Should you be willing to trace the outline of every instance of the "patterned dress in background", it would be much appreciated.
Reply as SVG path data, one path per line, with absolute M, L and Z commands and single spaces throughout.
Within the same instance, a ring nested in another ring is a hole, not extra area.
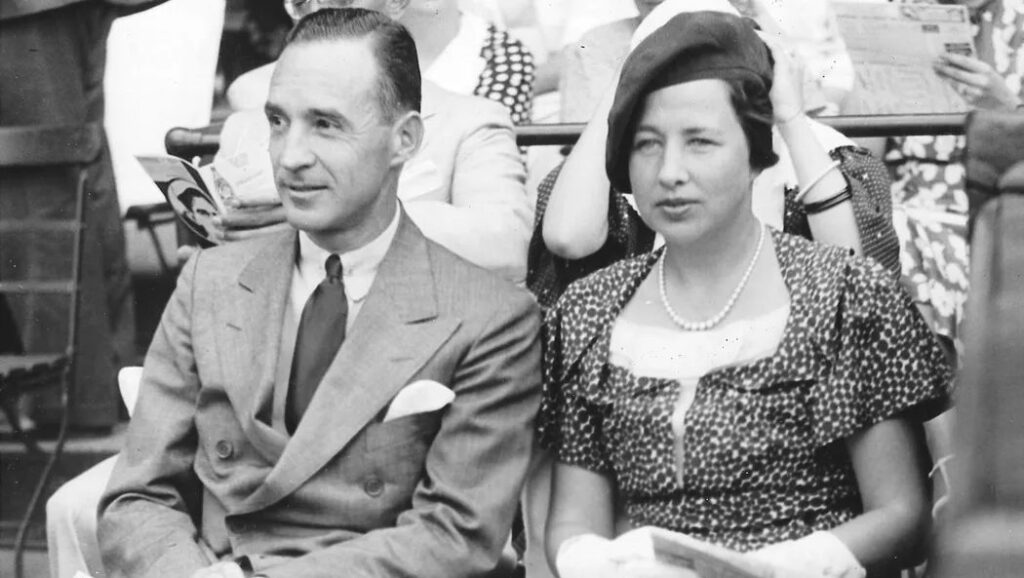
M 890 139 L 885 160 L 893 174 L 894 225 L 901 241 L 901 259 L 903 283 L 917 303 L 930 305 L 924 311 L 934 331 L 953 340 L 961 351 L 958 327 L 961 320 L 968 287 L 967 199 L 963 159 L 964 137 L 944 135 L 907 137 Z M 1024 95 L 1024 0 L 996 0 L 981 12 L 976 40 L 979 56 L 994 66 L 1015 93 Z
M 473 94 L 499 102 L 508 108 L 513 124 L 518 125 L 530 122 L 533 94 L 534 68 L 533 55 L 519 40 L 511 37 L 508 31 L 499 29 L 491 23 L 487 31 L 487 40 L 480 53 L 486 64 Z
M 517 125 L 530 122 L 532 106 L 535 69 L 533 54 L 522 42 L 503 28 L 473 14 L 464 12 L 460 17 L 458 32 L 423 73 L 424 78 L 452 92 L 486 98 L 502 104 L 508 109 L 511 121 Z

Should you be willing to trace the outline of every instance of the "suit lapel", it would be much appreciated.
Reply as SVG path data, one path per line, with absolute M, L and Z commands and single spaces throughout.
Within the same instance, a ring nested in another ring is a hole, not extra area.
M 236 283 L 224 292 L 220 309 L 227 312 L 225 322 L 219 327 L 225 389 L 239 422 L 250 441 L 268 460 L 276 461 L 286 442 L 286 438 L 271 428 L 268 420 L 262 421 L 256 417 L 262 408 L 268 417 L 275 385 L 278 355 L 293 268 L 296 242 L 295 232 L 278 236 L 256 253 L 242 269 Z
M 373 286 L 346 339 L 325 375 L 297 429 L 277 463 L 261 487 L 234 513 L 239 514 L 263 509 L 296 490 L 347 446 L 351 441 L 390 401 L 412 376 L 454 332 L 461 322 L 457 319 L 438 317 L 435 285 L 425 238 L 403 213 L 396 236 L 377 273 Z

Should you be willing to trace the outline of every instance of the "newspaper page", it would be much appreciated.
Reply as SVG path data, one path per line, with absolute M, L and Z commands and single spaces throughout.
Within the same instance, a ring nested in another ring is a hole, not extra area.
M 941 53 L 953 53 L 975 56 L 971 26 L 966 7 L 958 5 L 870 3 L 836 1 L 833 5 L 838 26 L 854 64 L 856 75 L 855 87 L 843 107 L 844 114 L 925 114 L 966 112 L 970 108 L 950 85 L 933 71 L 933 63 Z

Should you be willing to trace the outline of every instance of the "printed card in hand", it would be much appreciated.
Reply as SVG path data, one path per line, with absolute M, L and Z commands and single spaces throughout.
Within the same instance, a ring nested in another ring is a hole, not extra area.
M 216 244 L 218 240 L 214 233 L 213 219 L 220 215 L 248 207 L 272 205 L 280 202 L 273 179 L 269 160 L 266 156 L 242 152 L 231 157 L 219 159 L 208 165 L 198 167 L 180 158 L 168 155 L 135 157 L 166 198 L 181 221 L 194 233 L 206 241 Z

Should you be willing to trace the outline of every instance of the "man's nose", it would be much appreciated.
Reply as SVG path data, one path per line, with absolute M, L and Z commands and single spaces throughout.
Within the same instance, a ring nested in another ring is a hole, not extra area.
M 304 132 L 296 128 L 292 128 L 279 138 L 277 154 L 277 167 L 292 171 L 300 170 L 312 165 L 315 161 L 315 157 L 309 145 L 308 140 Z

